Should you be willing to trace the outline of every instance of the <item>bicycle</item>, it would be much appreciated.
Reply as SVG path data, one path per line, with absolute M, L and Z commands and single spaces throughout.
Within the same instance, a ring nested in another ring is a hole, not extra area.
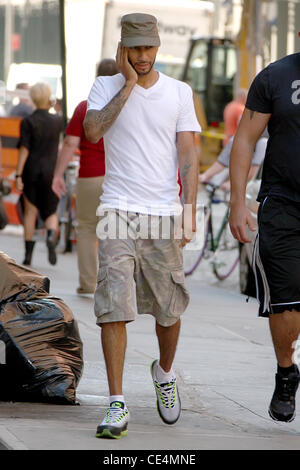
M 229 215 L 230 207 L 224 191 L 224 198 L 219 198 L 216 192 L 220 187 L 210 183 L 206 183 L 206 193 L 208 197 L 208 202 L 204 205 L 198 204 L 197 209 L 196 218 L 197 226 L 196 241 L 189 244 L 183 249 L 185 275 L 189 276 L 196 270 L 203 258 L 207 259 L 211 257 L 211 262 L 214 274 L 219 280 L 223 280 L 229 277 L 239 263 L 239 245 L 232 235 L 229 225 Z M 220 219 L 220 214 L 213 212 L 213 205 L 225 204 L 225 212 L 221 216 L 221 220 L 216 230 L 217 219 Z
M 60 234 L 59 237 L 59 241 L 57 247 L 58 251 L 62 253 L 72 252 L 72 242 L 74 230 L 76 229 L 76 222 L 75 215 L 76 209 L 75 192 L 78 174 L 79 164 L 78 160 L 72 160 L 68 165 L 65 173 L 66 193 L 62 197 L 59 203 L 58 209 L 59 229 Z

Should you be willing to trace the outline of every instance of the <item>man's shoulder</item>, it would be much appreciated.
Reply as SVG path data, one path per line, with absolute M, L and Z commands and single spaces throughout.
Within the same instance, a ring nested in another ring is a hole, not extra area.
M 79 102 L 77 106 L 76 105 L 76 109 L 80 110 L 85 109 L 86 109 L 87 105 L 87 100 L 82 100 L 84 101 Z
M 84 100 L 79 103 L 78 104 L 74 110 L 73 114 L 68 124 L 66 129 L 66 133 L 68 133 L 70 127 L 78 123 L 82 123 L 84 119 L 87 109 L 87 100 Z
M 183 89 L 190 89 L 191 87 L 187 83 L 175 78 L 169 76 L 161 72 L 158 73 L 160 73 L 160 77 L 167 83 L 165 84 L 171 84 L 176 87 Z
M 77 117 L 83 114 L 85 115 L 87 108 L 87 100 L 82 100 L 84 101 L 79 102 L 74 110 L 72 118 Z
M 274 73 L 278 73 L 282 71 L 284 74 L 286 70 L 290 70 L 291 65 L 292 66 L 296 66 L 296 65 L 300 66 L 300 53 L 295 53 L 283 57 L 271 63 L 265 67 L 262 71 L 263 72 L 267 71 L 271 74 Z
M 17 117 L 27 117 L 31 115 L 33 113 L 34 109 L 30 106 L 24 103 L 21 102 L 16 105 L 12 107 L 9 113 L 10 116 Z
M 100 76 L 96 77 L 95 81 L 96 85 L 97 83 L 102 84 L 106 86 L 113 86 L 118 85 L 124 82 L 125 80 L 123 74 L 119 73 L 111 76 Z
M 189 94 L 193 94 L 193 92 L 191 86 L 187 83 L 182 81 L 166 75 L 160 72 L 160 77 L 162 78 L 163 84 L 165 88 L 171 90 L 179 96 L 179 98 L 185 100 L 188 95 L 189 97 Z

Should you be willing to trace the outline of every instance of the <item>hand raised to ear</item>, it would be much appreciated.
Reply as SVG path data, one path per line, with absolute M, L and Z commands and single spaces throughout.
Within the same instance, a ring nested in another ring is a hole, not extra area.
M 138 76 L 136 72 L 132 66 L 129 62 L 128 57 L 128 49 L 119 42 L 116 57 L 116 62 L 118 67 L 120 71 L 128 82 L 137 83 L 138 79 Z

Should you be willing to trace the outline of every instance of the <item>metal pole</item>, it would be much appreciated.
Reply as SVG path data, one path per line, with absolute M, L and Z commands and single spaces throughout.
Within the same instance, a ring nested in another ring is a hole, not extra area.
M 295 52 L 295 18 L 296 6 L 294 2 L 295 1 L 289 1 L 288 4 L 288 17 L 287 22 L 288 20 L 287 31 L 287 49 L 286 51 L 287 55 L 292 54 Z
M 65 31 L 65 0 L 59 0 L 60 34 L 60 53 L 61 57 L 62 77 L 62 103 L 63 121 L 64 127 L 66 127 L 67 121 L 67 95 L 66 72 L 66 54 Z
M 4 44 L 4 80 L 7 81 L 8 76 L 9 68 L 13 60 L 12 40 L 14 17 L 13 4 L 12 6 L 11 0 L 7 0 L 5 8 L 5 21 Z
M 261 71 L 263 67 L 263 30 L 262 5 L 261 0 L 256 0 L 255 7 L 255 27 L 254 32 L 255 38 L 255 75 Z

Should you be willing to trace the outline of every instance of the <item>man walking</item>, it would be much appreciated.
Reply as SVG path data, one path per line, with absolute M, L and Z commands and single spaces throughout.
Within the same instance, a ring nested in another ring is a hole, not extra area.
M 258 215 L 258 233 L 255 250 L 256 277 L 257 281 L 260 316 L 269 317 L 269 323 L 277 360 L 276 387 L 269 408 L 269 414 L 275 420 L 289 422 L 295 418 L 295 396 L 299 382 L 299 373 L 297 365 L 293 363 L 293 348 L 300 332 L 300 163 L 299 155 L 300 137 L 300 53 L 296 53 L 274 62 L 260 72 L 254 80 L 249 91 L 245 109 L 234 141 L 230 161 L 231 193 L 231 207 L 230 224 L 233 235 L 242 243 L 250 242 L 246 230 L 246 224 L 252 230 L 257 229 L 245 204 L 245 191 L 248 173 L 255 144 L 268 123 L 269 136 L 262 177 L 262 182 L 258 197 L 260 204 Z
M 104 136 L 106 170 L 101 201 L 98 211 L 101 215 L 97 230 L 99 241 L 99 263 L 98 282 L 95 294 L 95 312 L 101 331 L 102 344 L 106 365 L 110 396 L 110 405 L 104 419 L 98 427 L 96 436 L 118 438 L 126 434 L 129 415 L 122 389 L 122 379 L 126 346 L 126 323 L 135 320 L 135 309 L 133 283 L 135 279 L 137 309 L 139 314 L 146 313 L 155 316 L 160 358 L 152 363 L 151 372 L 157 397 L 158 412 L 164 423 L 173 424 L 178 420 L 180 413 L 180 400 L 174 371 L 172 367 L 180 329 L 180 317 L 188 305 L 189 297 L 184 282 L 182 246 L 192 238 L 195 226 L 198 162 L 194 146 L 194 132 L 201 131 L 195 113 L 191 88 L 186 84 L 168 77 L 154 69 L 155 59 L 160 42 L 156 18 L 150 15 L 136 13 L 123 16 L 121 22 L 121 42 L 118 47 L 116 61 L 121 73 L 111 77 L 97 77 L 88 99 L 88 109 L 84 123 L 87 138 L 94 143 Z M 176 239 L 173 231 L 176 215 L 181 208 L 177 182 L 178 164 L 180 172 L 185 203 L 191 209 L 189 217 L 184 217 L 184 232 L 182 240 Z M 113 217 L 119 230 L 117 237 L 105 237 L 104 221 L 109 215 Z M 148 221 L 155 216 L 160 237 L 153 237 Z M 169 238 L 163 237 L 163 226 L 171 226 Z M 127 238 L 120 235 L 121 229 L 124 225 L 130 234 Z M 138 236 L 145 228 L 148 234 L 143 238 Z

